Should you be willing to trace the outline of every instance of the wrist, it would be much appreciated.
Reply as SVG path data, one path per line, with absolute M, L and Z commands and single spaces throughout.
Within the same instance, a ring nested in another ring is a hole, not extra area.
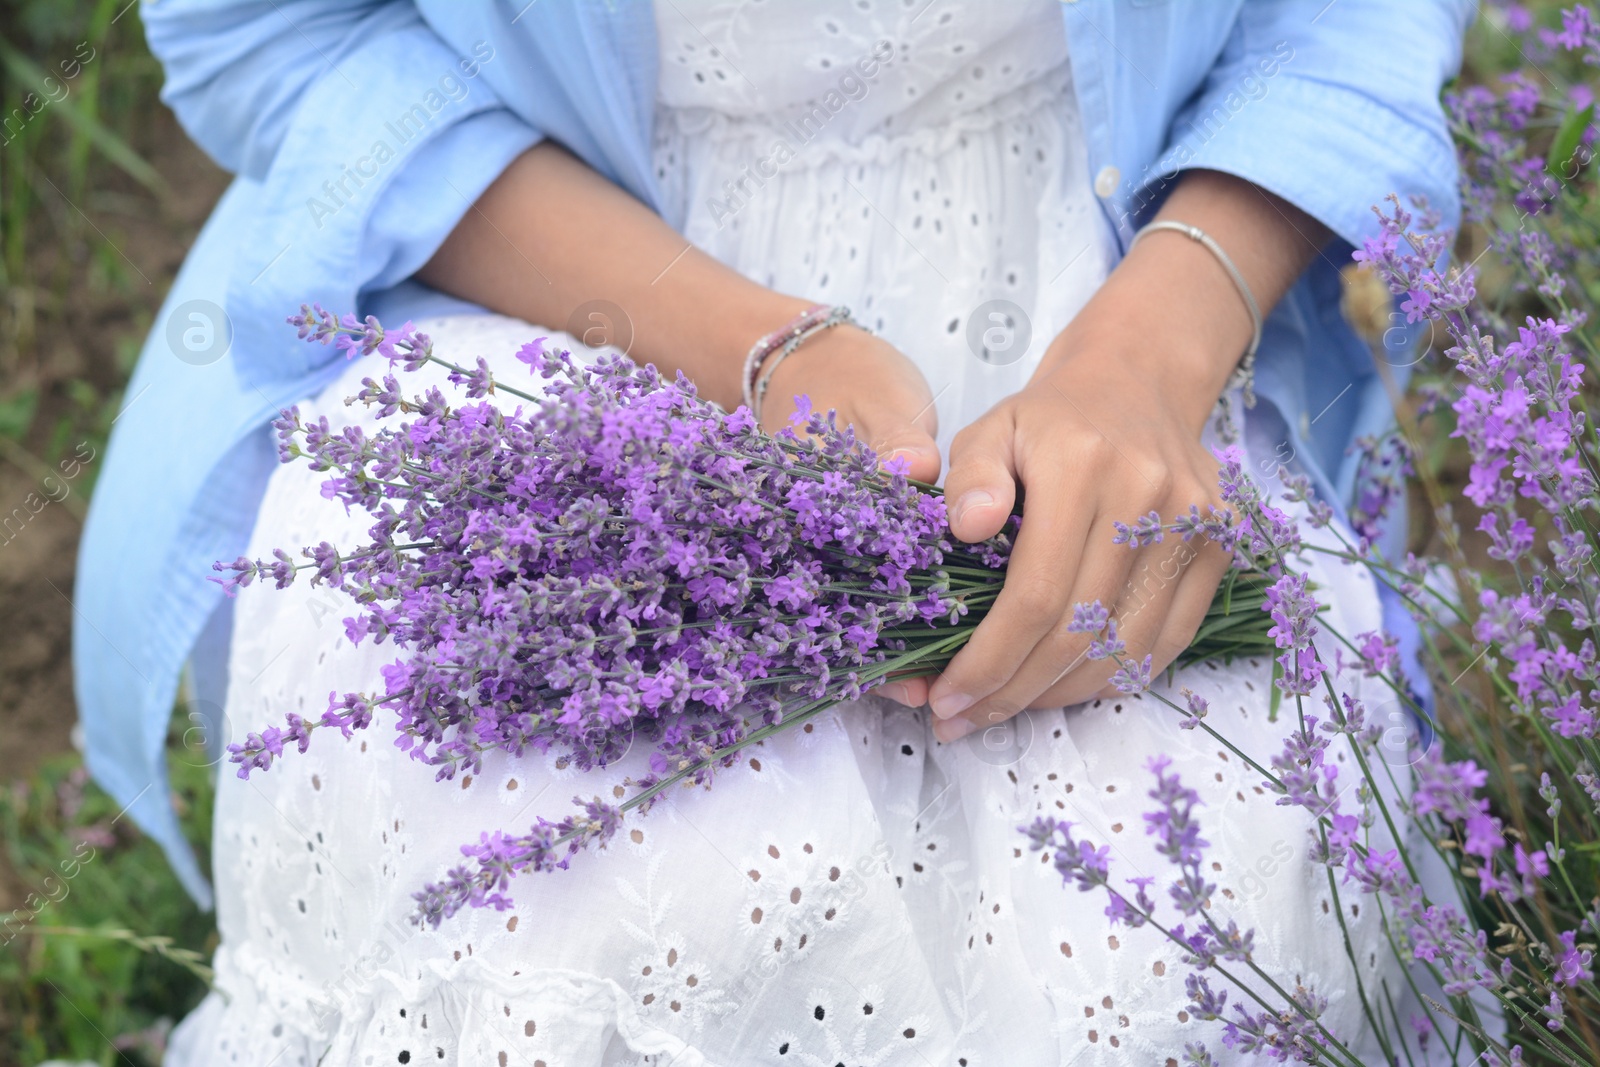
M 1193 332 L 1153 322 L 1147 313 L 1123 314 L 1092 322 L 1076 321 L 1051 343 L 1029 385 L 1058 390 L 1080 405 L 1099 406 L 1098 396 L 1114 397 L 1119 401 L 1142 396 L 1139 407 L 1161 412 L 1163 421 L 1175 421 L 1198 438 L 1212 414 L 1241 353 L 1219 358 L 1217 348 L 1198 341 Z
M 755 291 L 746 298 L 734 301 L 725 313 L 710 316 L 712 333 L 708 341 L 711 352 L 711 373 L 708 380 L 696 382 L 702 394 L 731 411 L 743 402 L 745 360 L 752 346 L 767 335 L 791 322 L 814 303 L 751 285 Z
M 1178 234 L 1170 249 L 1146 250 L 1142 241 L 1048 349 L 1033 380 L 1053 379 L 1059 388 L 1063 377 L 1101 382 L 1104 386 L 1148 394 L 1199 435 L 1253 336 L 1253 324 L 1232 281 L 1204 248 Z

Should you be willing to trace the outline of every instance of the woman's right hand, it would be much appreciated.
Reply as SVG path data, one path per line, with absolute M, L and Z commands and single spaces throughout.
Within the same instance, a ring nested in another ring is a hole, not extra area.
M 941 461 L 936 443 L 937 415 L 929 385 L 913 363 L 890 344 L 864 330 L 841 324 L 812 336 L 772 370 L 761 414 L 761 427 L 771 433 L 788 426 L 796 410 L 796 398 L 805 395 L 816 412 L 835 411 L 839 427 L 853 426 L 858 439 L 876 452 L 881 463 L 903 459 L 909 478 L 932 483 L 939 477 Z
M 854 426 L 857 438 L 876 452 L 881 463 L 904 460 L 909 478 L 931 483 L 939 477 L 941 460 L 936 442 L 937 416 L 932 393 L 924 376 L 908 358 L 879 337 L 847 325 L 837 325 L 810 338 L 773 370 L 761 412 L 761 427 L 771 433 L 786 427 L 796 410 L 795 398 L 804 394 L 816 412 L 835 411 L 838 426 Z M 917 678 L 885 683 L 872 692 L 917 708 L 926 702 L 929 679 Z

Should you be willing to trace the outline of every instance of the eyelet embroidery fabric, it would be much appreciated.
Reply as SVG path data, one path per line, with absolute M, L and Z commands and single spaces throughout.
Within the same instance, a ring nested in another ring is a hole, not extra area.
M 348 742 L 328 737 L 248 781 L 221 774 L 214 837 L 220 940 L 216 991 L 174 1033 L 168 1064 L 298 1067 L 438 1063 L 535 1067 L 933 1065 L 1178 1064 L 1184 1043 L 1217 1035 L 1187 1013 L 1180 957 L 1151 929 L 1109 928 L 1100 899 L 1065 890 L 1044 856 L 1027 852 L 1017 828 L 1042 812 L 1069 818 L 1110 851 L 1119 876 L 1168 872 L 1143 831 L 1148 757 L 1165 753 L 1200 796 L 1222 916 L 1257 930 L 1257 960 L 1285 983 L 1300 982 L 1331 998 L 1326 1019 L 1341 1035 L 1363 1033 L 1339 920 L 1347 927 L 1368 988 L 1391 972 L 1376 911 L 1354 896 L 1335 916 L 1324 872 L 1309 862 L 1303 814 L 1274 804 L 1244 762 L 1141 696 L 1031 713 L 947 747 L 934 741 L 927 714 L 868 697 L 757 747 L 709 791 L 676 791 L 646 817 L 630 821 L 607 852 L 579 856 L 570 871 L 518 880 L 513 911 L 463 913 L 434 932 L 410 926 L 411 892 L 459 861 L 458 846 L 481 832 L 564 815 L 574 794 L 624 796 L 624 779 L 645 773 L 643 752 L 587 775 L 554 758 L 489 756 L 481 774 L 444 784 L 398 750 L 384 721 Z M 694 243 L 761 282 L 819 300 L 848 301 L 860 317 L 920 363 L 938 400 L 942 441 L 1027 380 L 1046 344 L 1104 280 L 1109 237 L 1090 188 L 1058 11 L 1046 0 L 998 6 L 916 0 L 830 0 L 809 4 L 664 1 L 657 7 L 663 57 L 655 155 L 672 216 Z M 299 585 L 283 592 L 250 588 L 238 599 L 227 718 L 232 737 L 323 707 L 329 692 L 378 688 L 391 646 L 350 646 L 339 622 L 354 609 L 341 594 Z M 1293 711 L 1268 719 L 1268 663 L 1192 666 L 1157 688 L 1172 695 L 1187 686 L 1210 700 L 1213 722 L 1263 764 L 1289 729 Z M 273 474 L 249 552 L 362 539 L 367 521 L 320 497 L 320 476 L 298 463 Z M 732 207 L 727 188 L 881 39 L 894 55 L 872 84 Z M 421 323 L 445 356 L 483 357 L 509 381 L 527 373 L 510 354 L 541 333 L 580 352 L 570 337 L 488 314 Z M 1327 623 L 1348 635 L 1377 627 L 1380 611 L 1368 576 L 1322 563 L 1311 574 L 1332 606 Z M 974 308 L 1009 299 L 1031 323 L 1033 344 L 975 357 L 966 333 Z M 341 402 L 373 368 L 355 364 L 306 409 L 372 427 L 371 415 Z M 1246 443 L 1250 471 L 1276 471 L 1272 448 Z
M 869 697 L 759 746 L 709 791 L 683 790 L 625 828 L 608 851 L 580 856 L 570 871 L 518 879 L 514 911 L 468 911 L 433 932 L 410 926 L 411 892 L 459 860 L 458 846 L 483 830 L 525 828 L 536 816 L 559 817 L 574 794 L 622 796 L 625 777 L 645 773 L 643 752 L 586 775 L 554 757 L 490 757 L 480 774 L 444 784 L 397 749 L 384 722 L 347 742 L 331 737 L 244 782 L 224 772 L 217 800 L 218 989 L 175 1033 L 169 1063 L 345 1067 L 397 1063 L 594 1065 L 655 1064 L 1161 1064 L 1204 1031 L 1186 1012 L 1182 963 L 1153 931 L 1109 928 L 1099 900 L 1067 891 L 1041 855 L 1028 853 L 1016 828 L 1042 812 L 1075 819 L 1125 873 L 1165 874 L 1142 829 L 1147 757 L 1165 752 L 1202 796 L 1222 916 L 1258 930 L 1258 959 L 1275 974 L 1330 995 L 1329 1022 L 1345 1034 L 1362 1031 L 1324 874 L 1307 860 L 1306 823 L 1297 809 L 1276 806 L 1243 762 L 1152 700 L 1132 697 L 1022 715 L 1014 726 L 944 746 L 933 740 L 927 715 Z M 323 704 L 329 691 L 377 687 L 390 646 L 349 646 L 338 620 L 354 610 L 341 593 L 298 585 L 288 590 L 247 589 L 239 599 L 227 721 L 234 737 Z M 1290 727 L 1292 711 L 1267 720 L 1268 664 L 1247 661 L 1180 670 L 1164 692 L 1190 687 L 1211 700 L 1213 722 L 1264 763 Z M 274 473 L 250 551 L 361 537 L 367 521 L 320 497 L 320 475 L 297 463 Z M 576 347 L 571 338 L 491 315 L 424 322 L 443 354 L 469 360 L 482 353 L 507 380 L 526 371 L 511 355 L 529 335 Z M 1331 594 L 1329 625 L 1351 634 L 1377 625 L 1379 609 L 1368 577 L 1350 568 L 1317 566 L 1312 579 Z M 1353 897 L 1344 915 L 1369 987 L 1388 972 L 1377 913 Z M 357 363 L 306 411 L 376 425 L 370 415 L 340 402 L 372 368 Z

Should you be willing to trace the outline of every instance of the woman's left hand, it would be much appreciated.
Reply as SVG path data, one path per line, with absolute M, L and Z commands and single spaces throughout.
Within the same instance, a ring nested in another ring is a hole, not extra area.
M 1122 661 L 1137 667 L 1150 655 L 1152 675 L 1166 667 L 1191 642 L 1230 560 L 1216 545 L 1170 536 L 1141 549 L 1114 542 L 1114 527 L 1157 511 L 1163 522 L 1218 502 L 1217 462 L 1201 443 L 1202 430 L 1253 332 L 1252 321 L 1233 279 L 1208 249 L 1180 233 L 1159 230 L 1134 247 L 1063 333 L 1055 338 L 1028 386 L 967 427 L 955 439 L 945 488 L 953 533 L 963 541 L 979 541 L 1000 531 L 1023 493 L 1023 519 L 1001 594 L 970 640 L 936 681 L 904 681 L 894 695 L 911 703 L 930 700 L 940 741 L 951 741 L 1029 708 L 1070 705 L 1105 691 L 1118 662 L 1085 660 L 1093 635 L 1068 631 L 1074 605 L 1097 600 L 1110 612 L 1127 647 Z M 1265 313 L 1272 308 L 1329 237 L 1327 230 L 1293 206 L 1236 177 L 1205 171 L 1186 173 L 1158 215 L 1202 228 L 1227 251 Z
M 1169 365 L 1177 360 L 1171 349 L 1064 337 L 1053 369 L 964 429 L 955 439 L 946 490 L 952 530 L 961 541 L 979 541 L 1000 532 L 1012 512 L 1018 485 L 1026 487 L 1025 513 L 1001 594 L 970 642 L 931 689 L 937 736 L 946 741 L 1011 717 L 1026 707 L 1076 704 L 1106 689 L 1116 661 L 1086 661 L 1085 652 L 1094 634 L 1068 632 L 1075 604 L 1098 600 L 1113 614 L 1131 664 L 1152 656 L 1152 672 L 1164 669 L 1191 641 L 1230 562 L 1226 553 L 1210 543 L 1170 537 L 1142 549 L 1114 543 L 1114 522 L 1129 524 L 1153 511 L 1169 522 L 1176 514 L 1218 503 L 1217 462 L 1201 443 L 1201 431 L 1212 401 L 1196 401 L 1196 385 Z

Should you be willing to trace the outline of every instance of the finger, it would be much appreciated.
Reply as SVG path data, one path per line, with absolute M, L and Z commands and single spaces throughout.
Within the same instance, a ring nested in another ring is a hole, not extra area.
M 990 415 L 964 429 L 952 443 L 950 468 L 944 485 L 951 530 L 958 539 L 970 543 L 984 540 L 1000 532 L 1010 516 L 1016 500 L 1016 472 L 1011 443 L 1014 439 L 1014 429 L 1007 415 Z
M 864 416 L 857 428 L 858 437 L 871 447 L 886 469 L 894 461 L 905 462 L 907 478 L 930 483 L 937 481 L 942 466 L 936 440 L 938 417 L 935 401 L 919 375 L 911 388 L 892 389 L 892 395 L 881 395 L 865 398 L 872 414 Z
M 1231 565 L 1229 556 L 1214 545 L 1208 543 L 1199 548 L 1197 554 L 1185 565 L 1159 631 L 1147 644 L 1141 644 L 1141 658 L 1146 650 L 1152 657 L 1152 673 L 1160 673 L 1190 646 L 1215 596 L 1217 587 Z M 1130 653 L 1134 646 L 1130 641 Z
M 1171 538 L 1159 545 L 1141 551 L 1112 613 L 1118 622 L 1119 636 L 1127 646 L 1129 658 L 1141 659 L 1152 651 L 1170 616 L 1188 566 L 1197 559 L 1197 547 L 1178 538 Z
M 1233 564 L 1228 554 L 1215 545 L 1208 542 L 1200 548 L 1198 555 L 1185 569 L 1173 605 L 1162 630 L 1153 645 L 1152 651 L 1157 669 L 1163 668 L 1174 660 L 1189 647 L 1205 618 L 1221 581 Z
M 1054 624 L 1031 649 L 1016 670 L 1001 686 L 961 714 L 964 725 L 953 721 L 945 725 L 944 735 L 961 736 L 979 727 L 1005 721 L 1027 707 L 1035 705 L 1043 693 L 1062 684 L 1064 677 L 1077 679 L 1080 673 L 1088 677 L 1076 683 L 1088 696 L 1099 690 L 1114 666 L 1085 660 L 1086 649 L 1095 635 L 1068 631 L 1071 604 L 1091 602 L 1114 603 L 1126 584 L 1137 554 L 1105 538 L 1098 538 L 1086 549 L 1065 608 L 1053 616 Z M 935 734 L 940 737 L 942 731 L 936 725 Z
M 937 482 L 941 466 L 941 459 L 935 438 L 917 426 L 909 423 L 899 429 L 873 441 L 871 446 L 880 458 L 880 464 L 887 470 L 892 462 L 904 462 L 906 476 L 913 480 L 929 483 Z
M 1067 611 L 1078 567 L 1090 530 L 1089 510 L 1070 500 L 1060 500 L 1053 489 L 1031 498 L 1031 505 L 1011 555 L 1003 585 L 993 607 L 930 690 L 930 702 L 936 716 L 944 720 L 956 716 L 993 693 L 1009 680 L 1030 652 Z M 1044 484 L 1053 487 L 1062 482 L 1046 480 Z
M 1153 650 L 1177 601 L 1186 567 L 1196 558 L 1196 548 L 1175 538 L 1138 552 L 1121 589 L 1112 616 L 1117 621 L 1117 635 L 1127 649 L 1122 656 L 1084 665 L 1081 669 L 1059 679 L 1037 698 L 1033 706 L 1067 706 L 1116 691 L 1108 681 L 1123 665 L 1139 663 Z M 1153 671 L 1161 669 L 1171 660 L 1151 664 Z
M 873 693 L 909 707 L 919 708 L 927 702 L 928 680 L 923 677 L 887 681 L 870 691 Z

